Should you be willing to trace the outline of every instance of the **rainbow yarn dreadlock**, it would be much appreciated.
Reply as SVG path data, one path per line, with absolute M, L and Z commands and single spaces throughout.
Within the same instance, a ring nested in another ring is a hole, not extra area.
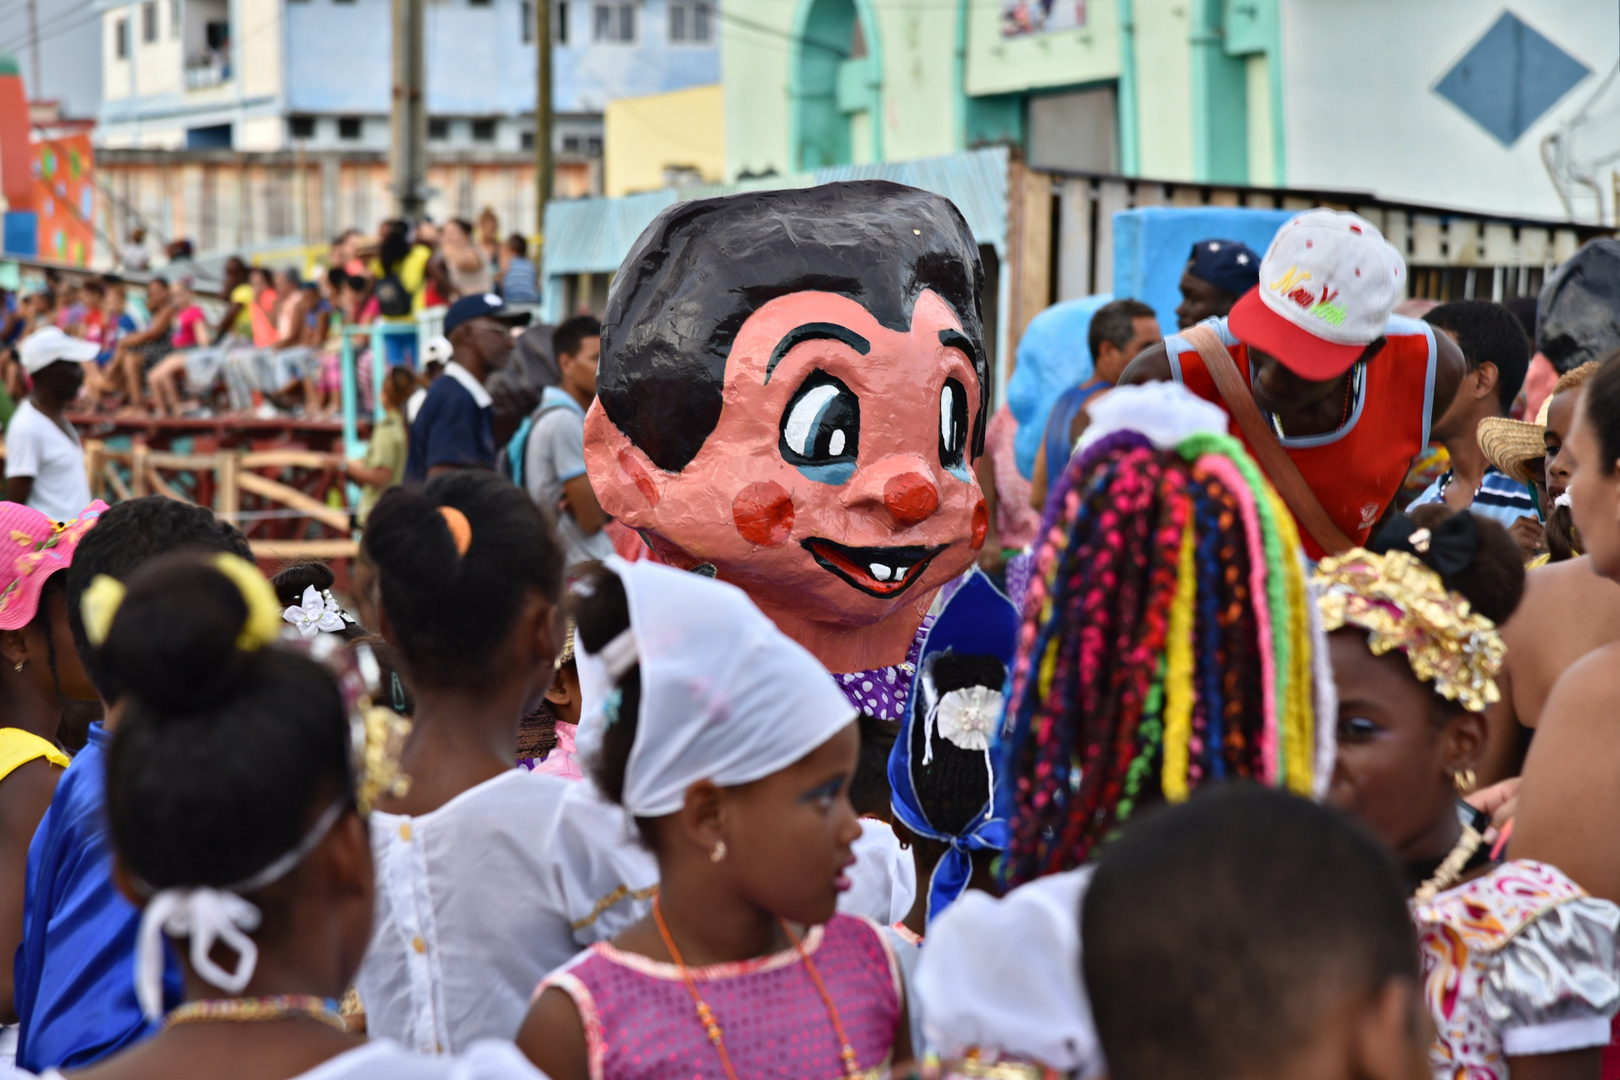
M 1322 754 L 1314 711 L 1311 613 L 1294 520 L 1236 439 L 1215 433 L 1190 434 L 1171 450 L 1160 450 L 1135 431 L 1115 431 L 1070 461 L 1050 498 L 1038 538 L 997 764 L 999 810 L 1013 825 L 1002 873 L 1011 885 L 1081 865 L 1140 805 L 1160 800 L 1181 801 L 1200 784 L 1241 777 L 1311 795 Z

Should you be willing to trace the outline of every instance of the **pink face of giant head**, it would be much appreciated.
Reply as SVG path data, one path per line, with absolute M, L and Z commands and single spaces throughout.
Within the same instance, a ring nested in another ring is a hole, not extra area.
M 658 469 L 594 404 L 587 419 L 585 445 L 589 475 L 605 510 L 644 535 L 660 555 L 680 566 L 713 565 L 721 578 L 743 587 L 766 613 L 835 671 L 851 671 L 900 661 L 939 587 L 968 567 L 983 544 L 989 517 L 972 468 L 971 450 L 981 391 L 962 323 L 940 296 L 925 290 L 915 302 L 909 330 L 883 327 L 858 301 L 834 293 L 802 292 L 774 299 L 754 312 L 739 330 L 727 359 L 720 421 L 695 457 L 677 474 Z

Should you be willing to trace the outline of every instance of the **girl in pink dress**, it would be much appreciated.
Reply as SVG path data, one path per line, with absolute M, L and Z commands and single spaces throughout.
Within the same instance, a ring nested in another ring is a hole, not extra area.
M 554 1080 L 736 1080 L 741 1077 L 844 1078 L 883 1076 L 912 1057 L 900 971 L 885 936 L 867 919 L 834 914 L 861 827 L 846 793 L 859 750 L 854 708 L 815 657 L 781 633 L 737 588 L 661 565 L 613 558 L 575 584 L 576 654 L 585 706 L 579 731 L 580 748 L 595 783 L 625 810 L 658 860 L 662 884 L 650 914 L 612 939 L 589 948 L 543 981 L 517 1038 L 519 1047 Z

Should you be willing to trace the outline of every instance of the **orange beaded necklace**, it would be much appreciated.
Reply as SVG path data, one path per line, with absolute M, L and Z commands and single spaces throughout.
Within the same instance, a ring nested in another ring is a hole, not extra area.
M 709 1006 L 702 998 L 690 973 L 675 944 L 662 914 L 660 901 L 656 896 L 651 907 L 655 922 L 665 945 L 680 972 L 683 981 L 693 1001 L 700 1021 L 710 1041 L 715 1047 L 728 1080 L 739 1080 L 724 1044 L 722 1031 Z M 840 1051 L 845 1077 L 849 1080 L 856 1080 L 861 1076 L 856 1053 L 843 1026 L 837 1009 L 817 969 L 800 939 L 784 920 L 779 919 L 782 929 L 792 943 L 822 999 L 841 1047 Z

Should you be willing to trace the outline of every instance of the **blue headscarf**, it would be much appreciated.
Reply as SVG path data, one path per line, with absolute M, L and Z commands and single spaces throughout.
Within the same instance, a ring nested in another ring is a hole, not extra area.
M 932 825 L 916 794 L 915 772 L 924 763 L 911 760 L 914 727 L 922 723 L 932 736 L 933 716 L 940 703 L 932 687 L 932 662 L 947 651 L 966 656 L 993 656 L 1001 662 L 1010 676 L 1019 622 L 1016 607 L 976 566 L 945 604 L 923 642 L 907 710 L 888 763 L 894 816 L 915 834 L 949 845 L 929 880 L 927 916 L 930 923 L 965 891 L 972 872 L 971 852 L 1004 849 L 1008 839 L 1007 820 L 993 815 L 991 792 L 987 784 L 983 807 L 965 832 L 952 835 Z M 998 709 L 988 734 L 992 741 L 1000 726 L 1003 709 Z M 1005 695 L 1006 686 L 984 688 Z

